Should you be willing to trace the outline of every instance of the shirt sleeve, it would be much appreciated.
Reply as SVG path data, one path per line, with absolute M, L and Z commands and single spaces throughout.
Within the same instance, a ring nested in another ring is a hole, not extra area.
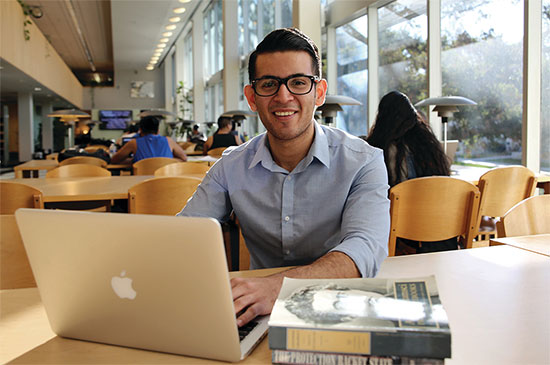
M 344 208 L 341 226 L 342 238 L 341 243 L 331 250 L 345 253 L 352 259 L 363 277 L 375 277 L 382 262 L 388 256 L 388 243 L 390 224 L 390 216 L 389 212 L 390 202 L 387 196 L 389 187 L 387 181 L 387 173 L 382 152 L 377 150 L 374 158 L 362 167 L 352 185 Z
M 181 211 L 176 216 L 210 217 L 216 219 L 221 222 L 227 221 L 232 211 L 232 207 L 229 197 L 225 176 L 223 173 L 222 163 L 221 159 L 210 169 L 194 194 Z

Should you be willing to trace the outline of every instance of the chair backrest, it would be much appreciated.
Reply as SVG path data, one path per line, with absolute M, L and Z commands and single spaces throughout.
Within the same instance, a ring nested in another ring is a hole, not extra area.
M 223 152 L 228 147 L 221 147 L 217 148 L 211 149 L 207 151 L 207 155 L 214 157 L 221 157 Z
M 171 176 L 169 177 L 157 177 L 146 180 L 131 187 L 128 192 L 129 209 L 129 213 L 140 214 L 174 215 L 182 209 L 193 194 L 202 180 L 194 177 Z
M 161 167 L 173 163 L 180 162 L 179 159 L 163 157 L 153 157 L 151 158 L 143 159 L 134 163 L 133 166 L 133 175 L 153 175 L 156 170 Z
M 471 248 L 474 235 L 476 218 L 479 207 L 479 191 L 476 186 L 466 181 L 449 177 L 437 176 L 431 176 L 407 180 L 391 188 L 390 192 L 391 208 L 390 206 L 391 223 L 389 245 L 389 255 L 394 257 L 397 237 L 423 242 L 443 240 L 462 235 L 464 247 Z
M 22 183 L 5 181 L 0 181 L 0 214 L 14 214 L 15 210 L 19 208 L 44 208 L 43 196 L 40 190 Z
M 518 203 L 502 216 L 499 222 L 497 222 L 497 229 L 499 237 L 506 237 L 541 234 L 550 233 L 550 195 L 544 194 L 545 195 L 533 196 L 528 198 Z
M 493 217 L 500 217 L 506 213 L 509 209 L 519 202 L 533 195 L 536 187 L 536 181 L 535 174 L 529 169 L 523 166 L 509 166 L 491 169 L 480 177 L 478 184 L 481 196 L 480 211 L 481 215 Z
M 157 169 L 154 173 L 155 176 L 178 176 L 191 173 L 192 174 L 199 174 L 203 173 L 206 174 L 210 167 L 207 164 L 195 162 L 180 162 L 166 165 Z
M 98 166 L 87 164 L 70 164 L 68 165 L 60 166 L 46 173 L 46 178 L 74 177 L 96 177 L 111 176 L 111 172 L 104 168 Z
M 36 287 L 36 284 L 21 237 L 14 215 L 6 215 L 2 214 L 0 217 L 0 248 L 0 289 L 14 289 L 21 288 Z
M 99 149 L 101 149 L 108 153 L 109 151 L 109 147 L 102 145 L 89 145 L 84 148 L 85 151 L 89 153 L 93 153 L 97 151 Z
M 89 164 L 94 165 L 105 168 L 107 166 L 107 162 L 104 160 L 100 158 L 88 156 L 74 156 L 76 157 L 71 157 L 64 160 L 59 163 L 60 167 L 61 166 L 72 164 Z

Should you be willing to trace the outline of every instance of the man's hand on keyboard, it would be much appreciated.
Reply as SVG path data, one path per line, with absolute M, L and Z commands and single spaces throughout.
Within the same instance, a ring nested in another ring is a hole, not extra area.
M 236 314 L 242 312 L 237 319 L 237 323 L 239 327 L 244 325 L 253 319 L 257 316 L 270 314 L 271 312 L 283 281 L 283 277 L 279 275 L 256 278 L 235 278 L 231 279 L 231 284 Z

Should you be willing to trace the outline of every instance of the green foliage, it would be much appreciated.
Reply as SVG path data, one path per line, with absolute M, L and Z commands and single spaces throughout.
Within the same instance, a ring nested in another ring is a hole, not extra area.
M 25 16 L 23 24 L 24 28 L 24 38 L 26 41 L 30 40 L 30 31 L 27 27 L 27 26 L 32 24 L 32 23 L 29 17 L 31 14 L 31 10 L 30 6 L 26 4 L 23 0 L 17 0 L 21 7 L 24 15 Z

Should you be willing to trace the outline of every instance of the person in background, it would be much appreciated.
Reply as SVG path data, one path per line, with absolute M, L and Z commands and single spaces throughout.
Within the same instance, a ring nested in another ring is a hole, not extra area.
M 178 215 L 211 217 L 223 222 L 228 220 L 233 211 L 238 217 L 243 236 L 250 253 L 250 265 L 252 269 L 288 266 L 296 267 L 270 276 L 258 278 L 232 278 L 231 283 L 238 325 L 242 326 L 257 316 L 271 313 L 284 277 L 312 278 L 374 277 L 388 252 L 388 239 L 390 226 L 387 175 L 382 151 L 343 131 L 318 124 L 314 119 L 315 109 L 324 103 L 327 90 L 327 81 L 321 78 L 321 61 L 318 49 L 311 39 L 295 28 L 284 28 L 269 33 L 250 56 L 248 68 L 250 84 L 245 86 L 244 93 L 251 109 L 257 112 L 267 131 L 245 143 L 229 150 L 213 165 L 193 196 Z
M 136 162 L 143 159 L 154 157 L 164 157 L 177 158 L 183 161 L 187 161 L 187 157 L 184 151 L 172 138 L 158 135 L 159 124 L 160 122 L 158 118 L 154 116 L 148 116 L 141 119 L 139 123 L 139 137 L 133 139 L 129 141 L 111 157 L 111 163 L 116 164 L 121 163 L 133 155 L 132 162 Z
M 231 117 L 220 116 L 217 121 L 218 127 L 217 131 L 211 136 L 207 139 L 204 145 L 203 153 L 206 155 L 208 150 L 216 148 L 225 147 L 236 146 L 242 144 L 240 138 L 236 135 L 232 133 L 233 124 Z
M 139 124 L 137 123 L 132 123 L 127 126 L 124 130 L 122 135 L 116 140 L 116 144 L 117 146 L 121 146 L 125 144 L 129 139 L 134 138 L 139 136 Z
M 192 130 L 188 132 L 187 139 L 188 141 L 193 143 L 204 142 L 204 135 L 203 133 L 199 131 L 199 124 L 198 126 L 197 124 L 193 126 Z
M 389 185 L 392 187 L 406 180 L 418 177 L 433 176 L 450 176 L 450 161 L 444 152 L 440 142 L 433 133 L 429 126 L 412 104 L 406 95 L 398 91 L 392 91 L 382 97 L 380 101 L 374 125 L 365 140 L 372 146 L 383 149 L 388 175 Z M 400 253 L 416 253 L 437 251 L 442 250 L 457 249 L 457 242 L 456 238 L 444 241 L 419 243 L 414 241 L 399 239 L 396 250 Z

